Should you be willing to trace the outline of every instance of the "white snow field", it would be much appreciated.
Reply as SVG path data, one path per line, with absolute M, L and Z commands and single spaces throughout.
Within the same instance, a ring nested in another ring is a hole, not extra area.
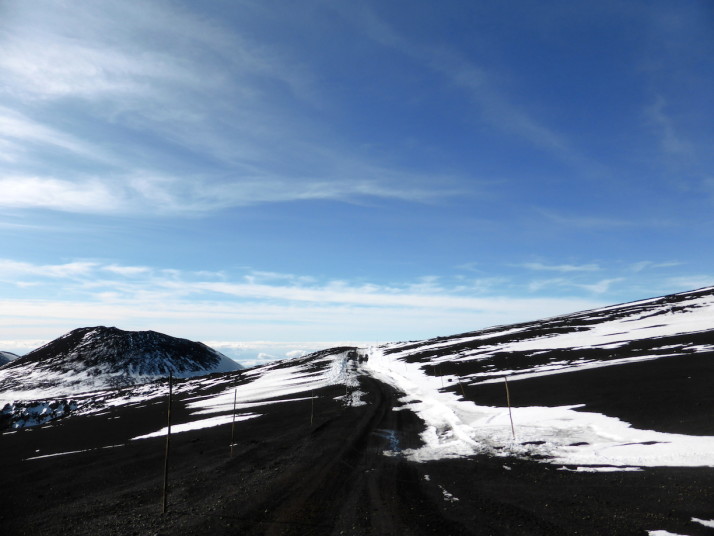
M 576 470 L 593 471 L 630 470 L 641 467 L 670 466 L 714 466 L 714 437 L 684 435 L 637 429 L 617 418 L 592 412 L 574 411 L 583 405 L 556 407 L 514 407 L 510 415 L 507 408 L 479 406 L 443 389 L 457 384 L 470 385 L 509 381 L 600 367 L 611 367 L 631 362 L 652 360 L 674 355 L 693 354 L 714 350 L 714 344 L 672 343 L 672 336 L 705 334 L 714 327 L 714 289 L 709 288 L 667 297 L 614 306 L 518 326 L 506 326 L 458 336 L 427 341 L 388 344 L 370 349 L 370 359 L 366 366 L 372 375 L 404 392 L 403 407 L 418 414 L 428 426 L 423 436 L 424 446 L 406 453 L 415 461 L 480 454 L 535 457 L 553 464 L 576 466 Z M 577 352 L 592 349 L 615 349 L 647 338 L 653 351 L 619 359 L 599 360 L 579 358 Z M 446 363 L 470 362 L 482 360 L 487 372 L 457 376 L 427 374 L 426 369 Z M 513 370 L 494 367 L 488 363 L 496 354 L 518 353 L 519 369 Z M 554 349 L 568 350 L 567 360 L 529 363 L 529 358 Z
M 403 397 L 404 408 L 415 412 L 427 424 L 427 429 L 422 436 L 424 447 L 401 453 L 418 462 L 443 458 L 487 454 L 498 456 L 544 456 L 548 463 L 572 466 L 586 466 L 592 471 L 601 465 L 601 470 L 628 469 L 635 467 L 676 466 L 714 466 L 714 436 L 691 436 L 636 429 L 619 419 L 595 413 L 573 411 L 576 406 L 556 407 L 518 407 L 512 409 L 515 434 L 514 438 L 508 409 L 477 405 L 472 402 L 462 400 L 455 394 L 441 391 L 447 378 L 427 375 L 422 369 L 420 363 L 408 363 L 383 352 L 385 347 L 371 348 L 367 367 L 373 376 L 407 394 Z

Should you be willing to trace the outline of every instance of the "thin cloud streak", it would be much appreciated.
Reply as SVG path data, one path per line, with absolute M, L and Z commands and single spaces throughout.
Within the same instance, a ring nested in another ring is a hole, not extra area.
M 0 107 L 0 141 L 13 168 L 0 175 L 0 187 L 9 193 L 0 199 L 0 206 L 15 208 L 39 208 L 85 214 L 156 214 L 209 213 L 213 211 L 258 204 L 316 200 L 352 201 L 366 196 L 422 203 L 458 193 L 459 178 L 410 172 L 357 156 L 349 146 L 337 144 L 311 112 L 319 101 L 313 79 L 304 61 L 264 43 L 256 43 L 216 22 L 161 2 L 136 5 L 113 1 L 72 11 L 62 4 L 49 2 L 43 11 L 15 6 L 16 20 L 4 36 L 7 46 L 0 62 L 6 81 L 5 90 L 25 113 Z M 83 141 L 57 127 L 67 123 L 60 111 L 70 98 L 87 104 L 75 113 L 84 127 Z M 50 146 L 66 152 L 66 170 L 56 175 L 54 166 L 42 166 L 41 146 Z M 88 177 L 88 164 L 105 166 L 102 171 Z M 206 161 L 197 167 L 191 158 Z M 288 88 L 287 96 L 275 87 Z
M 683 157 L 693 156 L 695 152 L 692 144 L 678 133 L 671 118 L 667 113 L 667 103 L 664 97 L 658 95 L 653 103 L 646 109 L 645 114 L 652 127 L 659 138 L 662 150 L 666 153 Z
M 601 268 L 596 264 L 574 265 L 569 264 L 557 265 L 547 265 L 542 263 L 534 262 L 532 263 L 526 263 L 521 266 L 530 270 L 542 271 L 571 272 L 588 272 L 599 271 Z
M 37 339 L 37 333 L 49 340 L 75 328 L 90 325 L 113 325 L 125 329 L 149 329 L 199 340 L 227 340 L 224 333 L 234 333 L 235 340 L 297 341 L 402 340 L 471 331 L 487 327 L 543 318 L 608 305 L 611 301 L 598 298 L 623 281 L 624 277 L 605 277 L 594 281 L 582 280 L 590 271 L 563 272 L 578 276 L 531 281 L 528 290 L 541 295 L 523 297 L 504 295 L 499 289 L 513 286 L 513 282 L 486 288 L 476 280 L 471 284 L 462 277 L 425 276 L 397 285 L 387 285 L 334 280 L 322 281 L 311 276 L 251 270 L 239 275 L 222 272 L 196 272 L 91 261 L 79 261 L 53 265 L 36 264 L 0 259 L 0 282 L 21 288 L 21 294 L 0 300 L 0 340 Z M 688 277 L 669 277 L 674 290 L 685 290 L 693 285 L 692 281 L 707 281 L 705 276 Z M 621 271 L 632 274 L 632 265 L 625 265 Z M 643 260 L 644 269 L 652 263 Z
M 0 280 L 35 283 L 38 288 L 25 289 L 24 298 L 0 300 L 0 318 L 12 319 L 13 325 L 63 325 L 66 329 L 100 323 L 139 326 L 143 325 L 180 326 L 198 330 L 201 338 L 207 338 L 218 327 L 233 326 L 255 338 L 270 334 L 274 341 L 277 333 L 294 340 L 319 337 L 362 338 L 376 323 L 384 328 L 384 338 L 398 338 L 424 332 L 436 336 L 441 331 L 467 331 L 499 323 L 510 322 L 593 307 L 600 303 L 578 298 L 516 298 L 505 296 L 482 297 L 470 295 L 467 287 L 448 287 L 430 275 L 399 287 L 373 284 L 355 285 L 340 281 L 317 283 L 306 277 L 259 272 L 244 275 L 245 283 L 220 281 L 226 274 L 194 274 L 170 270 L 89 262 L 68 263 L 64 265 L 36 265 L 5 260 L 0 263 Z M 61 288 L 62 300 L 47 297 L 47 288 Z M 6 326 L 0 337 L 11 338 L 16 329 Z M 112 273 L 119 278 L 101 277 Z
M 441 74 L 455 86 L 466 90 L 484 118 L 497 129 L 517 135 L 535 145 L 564 157 L 569 160 L 578 160 L 579 158 L 563 137 L 506 98 L 491 74 L 481 67 L 445 46 L 430 46 L 408 40 L 385 21 L 381 19 L 368 7 L 360 4 L 359 7 L 342 5 L 336 9 L 347 19 L 358 22 L 363 30 L 373 39 L 384 46 L 395 49 L 417 61 L 421 62 L 433 71 Z

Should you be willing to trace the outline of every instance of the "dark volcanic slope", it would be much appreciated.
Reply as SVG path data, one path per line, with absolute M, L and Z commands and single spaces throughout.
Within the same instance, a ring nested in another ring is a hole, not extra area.
M 214 372 L 225 372 L 242 368 L 237 363 L 203 344 L 150 331 L 131 332 L 111 327 L 89 327 L 77 329 L 6 365 L 0 372 L 0 392 L 43 389 L 68 394 L 73 392 L 143 383 L 170 374 L 180 377 L 194 376 Z

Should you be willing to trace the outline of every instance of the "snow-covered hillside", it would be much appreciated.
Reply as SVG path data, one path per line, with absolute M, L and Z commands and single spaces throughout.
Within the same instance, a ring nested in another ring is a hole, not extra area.
M 689 363 L 714 362 L 714 287 L 548 319 L 425 341 L 388 344 L 372 351 L 368 366 L 372 374 L 406 393 L 403 403 L 423 419 L 428 427 L 423 436 L 425 446 L 409 454 L 416 460 L 435 459 L 484 453 L 499 455 L 535 456 L 553 463 L 581 466 L 590 470 L 650 466 L 714 466 L 714 437 L 708 436 L 665 433 L 655 430 L 636 429 L 616 416 L 587 411 L 585 393 L 572 405 L 552 407 L 515 405 L 510 412 L 506 406 L 507 393 L 522 391 L 520 382 L 560 374 L 563 385 L 589 370 L 609 367 L 609 381 L 614 383 L 623 372 L 618 366 L 677 357 L 677 368 L 686 371 Z M 478 392 L 493 383 L 503 384 L 503 403 L 496 407 L 473 404 Z M 632 394 L 624 389 L 620 394 L 622 406 L 632 402 Z M 653 384 L 646 395 L 654 398 L 671 395 L 655 393 Z M 639 385 L 638 394 L 648 387 Z
M 606 366 L 639 360 L 647 360 L 676 355 L 710 352 L 714 350 L 714 286 L 694 291 L 561 316 L 539 321 L 499 327 L 447 337 L 415 342 L 389 344 L 384 347 L 385 354 L 411 362 L 423 363 L 426 371 L 436 374 L 439 366 L 458 375 L 463 383 L 476 384 L 501 381 L 504 376 L 514 379 L 565 371 L 586 366 Z
M 11 362 L 0 370 L 0 405 L 9 401 L 46 399 L 52 397 L 67 397 L 83 392 L 141 384 L 165 377 L 170 373 L 177 377 L 189 377 L 218 372 L 227 372 L 242 369 L 239 364 L 220 353 L 200 343 L 177 338 L 151 331 L 132 332 L 110 327 L 88 327 L 74 330 Z

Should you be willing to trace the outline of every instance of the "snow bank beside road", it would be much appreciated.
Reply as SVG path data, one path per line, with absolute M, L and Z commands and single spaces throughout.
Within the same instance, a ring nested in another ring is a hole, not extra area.
M 482 406 L 463 400 L 456 394 L 442 391 L 443 387 L 459 380 L 452 376 L 430 376 L 422 370 L 423 363 L 408 363 L 384 352 L 386 347 L 370 348 L 370 358 L 365 367 L 377 379 L 393 386 L 406 394 L 402 401 L 407 409 L 415 412 L 428 426 L 422 437 L 425 443 L 424 447 L 403 452 L 416 462 L 480 454 L 503 456 L 533 457 L 558 465 L 632 467 L 682 466 L 714 466 L 714 436 L 691 436 L 636 429 L 619 419 L 596 413 L 575 411 L 576 406 L 552 407 L 517 407 L 512 410 L 516 438 L 512 434 L 508 409 Z

